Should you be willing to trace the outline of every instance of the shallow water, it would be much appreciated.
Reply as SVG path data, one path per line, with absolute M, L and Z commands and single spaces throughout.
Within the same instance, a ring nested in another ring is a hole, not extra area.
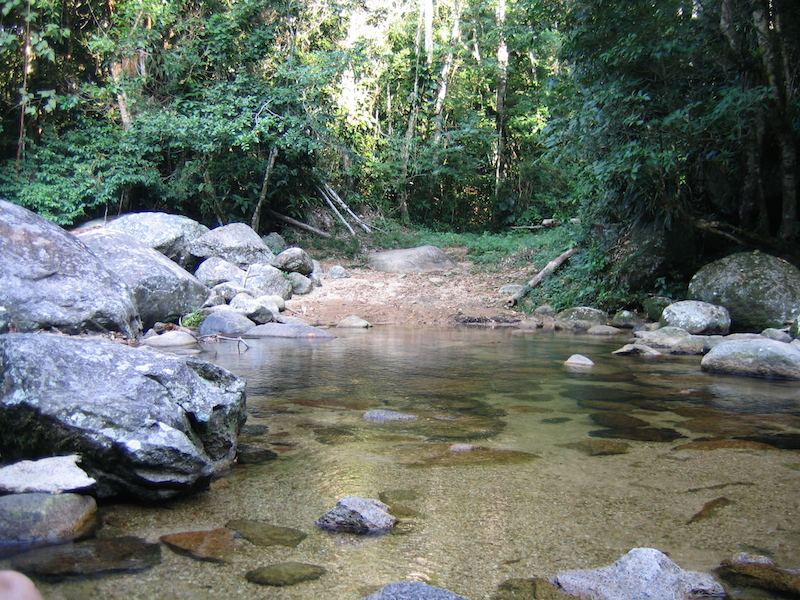
M 473 600 L 490 597 L 499 583 L 511 578 L 553 575 L 561 569 L 605 567 L 634 547 L 658 547 L 684 568 L 708 571 L 738 551 L 764 553 L 786 568 L 800 568 L 800 454 L 794 449 L 675 449 L 693 440 L 800 433 L 800 384 L 701 373 L 698 357 L 672 357 L 656 360 L 611 356 L 622 341 L 579 336 L 515 335 L 508 329 L 410 329 L 392 327 L 338 332 L 332 341 L 248 340 L 249 349 L 229 342 L 206 346 L 206 358 L 248 379 L 249 420 L 242 442 L 276 450 L 278 460 L 239 466 L 201 495 L 159 506 L 112 505 L 104 508 L 104 536 L 134 534 L 155 542 L 163 534 L 221 527 L 231 519 L 254 519 L 305 531 L 310 535 L 295 548 L 256 546 L 244 540 L 226 564 L 200 562 L 163 548 L 163 564 L 141 573 L 39 586 L 47 598 L 148 599 L 261 598 L 355 600 L 394 580 L 415 579 L 446 588 Z M 313 522 L 345 494 L 376 498 L 382 493 L 404 515 L 395 533 L 377 538 L 322 532 Z M 669 429 L 684 437 L 667 442 L 623 440 L 631 446 L 626 454 L 590 456 L 581 444 L 602 441 L 594 413 L 613 413 L 644 420 L 647 427 Z M 322 565 L 329 570 L 321 579 L 285 588 L 263 587 L 244 581 L 247 570 L 289 560 Z M 386 409 L 418 415 L 415 421 L 368 423 L 361 416 L 371 409 Z M 723 496 L 732 502 L 706 518 L 689 522 L 707 503 Z M 574 353 L 585 354 L 597 364 L 590 369 L 565 367 L 563 361 Z M 483 448 L 454 453 L 453 444 L 470 445 Z

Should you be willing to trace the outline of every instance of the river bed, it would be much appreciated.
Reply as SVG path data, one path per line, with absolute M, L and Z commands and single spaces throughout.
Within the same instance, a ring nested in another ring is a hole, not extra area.
M 800 568 L 800 452 L 757 445 L 751 440 L 787 440 L 800 433 L 800 384 L 702 373 L 698 356 L 651 359 L 611 356 L 623 340 L 554 334 L 517 335 L 511 329 L 378 327 L 368 330 L 336 330 L 337 338 L 329 341 L 247 340 L 248 347 L 232 342 L 205 345 L 204 357 L 247 379 L 249 419 L 241 442 L 277 452 L 277 460 L 238 466 L 200 495 L 157 506 L 118 504 L 103 507 L 104 526 L 100 536 L 137 535 L 154 542 L 164 534 L 222 527 L 231 519 L 253 519 L 300 529 L 310 535 L 296 547 L 261 547 L 242 540 L 225 563 L 203 562 L 162 548 L 163 563 L 141 573 L 39 585 L 48 599 L 232 599 L 356 600 L 395 580 L 419 580 L 476 600 L 490 597 L 504 579 L 555 575 L 559 570 L 607 566 L 635 547 L 653 547 L 665 552 L 684 569 L 709 571 L 739 551 L 765 554 L 785 568 Z M 316 528 L 314 521 L 345 495 L 388 498 L 402 516 L 394 533 L 375 538 L 332 533 Z M 322 578 L 290 587 L 264 587 L 245 581 L 245 572 L 284 560 L 311 563 L 328 569 Z M 646 423 L 623 430 L 646 430 L 672 441 L 646 441 L 616 438 L 603 423 L 632 417 Z M 371 409 L 388 409 L 418 416 L 415 421 L 368 423 L 361 417 Z M 592 368 L 566 367 L 563 362 L 577 352 L 596 362 Z M 705 505 L 722 497 L 728 501 L 717 510 L 700 513 Z M 625 454 L 602 454 L 605 443 L 610 450 L 628 444 Z

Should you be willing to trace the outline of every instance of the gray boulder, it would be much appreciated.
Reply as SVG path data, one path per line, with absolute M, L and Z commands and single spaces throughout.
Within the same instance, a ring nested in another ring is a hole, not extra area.
M 80 453 L 82 468 L 98 482 L 98 497 L 125 495 L 144 500 L 162 500 L 204 489 L 214 474 L 232 466 L 235 457 L 237 436 L 245 420 L 245 382 L 222 368 L 193 357 L 180 357 L 145 348 L 136 348 L 103 339 L 74 338 L 55 335 L 7 334 L 0 336 L 0 431 L 0 455 L 20 459 L 64 453 Z
M 389 513 L 390 507 L 376 499 L 367 499 L 354 496 L 347 496 L 340 499 L 335 507 L 317 519 L 316 524 L 324 529 L 340 532 L 363 534 L 385 533 L 393 529 L 396 523 L 396 518 Z
M 292 292 L 292 284 L 284 272 L 269 264 L 256 263 L 251 265 L 245 278 L 236 282 L 243 285 L 252 296 L 269 295 L 273 295 L 280 296 L 285 299 L 291 298 Z
M 312 259 L 305 251 L 297 247 L 292 247 L 284 250 L 275 256 L 271 264 L 282 271 L 299 273 L 308 276 L 314 271 L 314 265 Z
M 276 313 L 272 309 L 246 293 L 241 293 L 232 298 L 229 304 L 230 309 L 234 310 L 241 313 L 256 324 L 262 324 L 274 321 Z
M 227 306 L 221 306 L 211 311 L 200 326 L 199 331 L 200 336 L 237 334 L 241 334 L 255 327 L 256 323 L 237 311 L 231 309 Z
M 23 460 L 0 469 L 0 493 L 29 493 L 38 492 L 55 494 L 89 489 L 95 485 L 96 481 L 87 475 L 77 464 L 80 459 L 79 455 L 73 455 L 49 457 L 34 461 Z
M 171 321 L 203 305 L 209 293 L 208 288 L 195 277 L 159 252 L 141 243 L 129 234 L 106 229 L 93 229 L 79 234 L 79 239 L 88 246 L 107 268 L 125 282 L 133 292 L 144 329 L 150 328 L 154 323 Z
M 73 334 L 88 331 L 117 331 L 128 337 L 137 337 L 142 331 L 133 293 L 123 281 L 115 275 L 79 240 L 56 225 L 19 206 L 0 200 L 0 303 L 8 312 L 8 319 L 19 332 L 54 329 Z
M 303 295 L 310 293 L 313 290 L 314 286 L 312 279 L 296 272 L 287 273 L 287 277 L 292 287 L 292 294 Z
M 705 302 L 694 300 L 686 300 L 670 304 L 663 310 L 660 320 L 661 325 L 677 327 L 685 330 L 691 334 L 703 334 L 707 335 L 716 334 L 726 334 L 730 331 L 731 317 L 726 308 Z
M 567 331 L 587 331 L 593 326 L 606 324 L 608 320 L 608 315 L 604 311 L 590 307 L 576 307 L 561 311 L 555 315 L 555 328 Z
M 256 326 L 246 332 L 246 337 L 251 338 L 269 337 L 299 339 L 331 339 L 337 337 L 323 329 L 298 322 L 291 322 L 277 323 L 273 322 Z
M 277 254 L 286 249 L 288 245 L 285 239 L 281 235 L 276 232 L 270 232 L 269 234 L 262 236 L 262 239 L 274 254 Z
M 341 265 L 335 265 L 329 268 L 326 274 L 327 278 L 336 279 L 349 278 L 350 276 L 349 272 Z
M 712 348 L 703 358 L 701 362 L 701 367 L 704 371 L 708 371 L 757 377 L 796 380 L 800 380 L 800 348 L 790 344 L 765 338 L 760 339 L 723 341 Z
M 751 253 L 736 253 L 702 267 L 693 277 L 689 285 L 690 297 L 727 308 L 731 316 L 733 329 L 743 331 L 760 331 L 769 327 L 781 327 L 790 322 L 800 314 L 800 269 L 783 260 L 767 254 L 755 252 Z
M 61 494 L 38 493 L 14 494 L 0 497 L 0 549 L 17 546 L 30 546 L 63 543 L 83 538 L 93 534 L 99 527 L 96 501 L 92 497 L 69 493 Z
M 388 584 L 378 591 L 363 598 L 362 600 L 467 600 L 466 598 L 444 589 L 432 586 L 421 582 L 411 581 L 401 581 Z
M 414 273 L 447 270 L 453 269 L 457 267 L 456 263 L 449 258 L 440 248 L 433 246 L 423 246 L 414 248 L 391 250 L 374 253 L 369 256 L 369 265 L 377 271 L 395 273 Z
M 142 212 L 123 215 L 107 224 L 106 229 L 117 231 L 130 235 L 143 244 L 158 251 L 187 270 L 195 267 L 196 259 L 186 251 L 186 245 L 209 231 L 207 227 L 187 217 L 160 212 Z
M 217 286 L 226 283 L 241 281 L 245 278 L 245 271 L 231 262 L 219 257 L 214 256 L 206 259 L 198 266 L 195 272 L 195 277 L 208 287 L 216 289 Z
M 275 256 L 254 230 L 244 223 L 232 223 L 212 230 L 189 243 L 186 248 L 189 253 L 197 258 L 202 259 L 214 256 L 222 258 L 243 268 L 253 263 L 262 263 L 269 264 Z
M 690 334 L 684 329 L 678 327 L 666 326 L 653 331 L 639 330 L 634 332 L 634 337 L 637 338 L 637 343 L 641 343 L 654 348 L 671 348 L 680 342 Z
M 635 548 L 615 563 L 607 567 L 594 570 L 578 570 L 562 571 L 556 575 L 554 582 L 568 594 L 587 600 L 689 600 L 727 597 L 725 590 L 711 575 L 682 569 L 663 553 L 655 549 L 647 548 Z

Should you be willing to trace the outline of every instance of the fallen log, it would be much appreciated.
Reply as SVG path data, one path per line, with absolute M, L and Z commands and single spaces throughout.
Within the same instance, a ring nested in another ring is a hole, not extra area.
M 532 279 L 526 284 L 524 288 L 507 299 L 505 303 L 508 308 L 515 306 L 518 301 L 533 290 L 536 287 L 551 273 L 557 269 L 577 252 L 578 248 L 571 248 L 551 261 Z
M 331 234 L 307 224 L 287 216 L 276 212 L 270 209 L 267 209 L 267 213 L 273 217 L 288 224 L 315 234 L 327 239 L 331 238 Z

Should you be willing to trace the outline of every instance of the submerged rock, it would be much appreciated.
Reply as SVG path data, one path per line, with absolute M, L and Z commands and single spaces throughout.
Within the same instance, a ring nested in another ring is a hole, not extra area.
M 621 348 L 611 353 L 615 355 L 624 355 L 639 356 L 647 358 L 655 358 L 663 356 L 662 353 L 644 344 L 626 344 Z
M 460 466 L 491 465 L 518 464 L 528 462 L 538 458 L 538 455 L 520 451 L 500 449 L 493 449 L 477 446 L 459 444 L 460 449 L 453 450 L 451 445 L 446 451 L 429 456 L 406 463 L 408 467 L 417 468 Z
M 246 332 L 244 337 L 253 338 L 270 337 L 281 338 L 304 339 L 332 339 L 337 337 L 323 329 L 300 323 L 266 323 L 252 328 Z
M 286 527 L 281 527 L 254 520 L 239 519 L 230 521 L 225 526 L 232 529 L 249 541 L 254 544 L 265 547 L 278 545 L 288 547 L 296 547 L 309 535 L 300 530 Z
M 610 411 L 605 411 L 589 414 L 591 419 L 600 426 L 613 429 L 626 429 L 642 427 L 649 423 L 643 420 L 625 413 Z
M 639 441 L 664 442 L 671 442 L 677 439 L 686 437 L 673 429 L 667 428 L 641 427 L 636 428 L 614 429 L 606 429 L 590 431 L 589 435 L 593 437 L 610 438 L 618 438 Z
M 304 582 L 318 579 L 324 575 L 327 571 L 325 568 L 317 565 L 295 562 L 285 562 L 271 565 L 259 568 L 246 573 L 246 577 L 247 581 L 261 585 L 277 586 L 281 587 L 295 585 Z
M 756 556 L 745 553 L 741 553 L 728 560 L 723 561 L 722 565 L 714 570 L 721 578 L 736 586 L 758 588 L 795 598 L 800 597 L 800 573 L 780 568 L 771 560 L 763 556 Z
M 63 543 L 87 537 L 93 534 L 99 526 L 96 501 L 92 497 L 69 493 L 60 494 L 38 493 L 24 493 L 8 495 L 0 497 L 0 553 L 17 548 L 34 545 Z
M 723 598 L 728 597 L 723 587 L 709 574 L 684 570 L 668 558 L 666 554 L 652 548 L 635 548 L 611 566 L 593 570 L 575 570 L 558 572 L 554 582 L 567 593 L 588 600 L 628 600 L 635 599 L 691 600 L 709 598 Z
M 174 533 L 162 536 L 160 540 L 171 549 L 177 553 L 199 560 L 213 562 L 225 562 L 226 558 L 236 549 L 235 535 L 233 530 L 226 528 L 219 528 L 211 530 Z
M 333 531 L 361 534 L 373 534 L 389 532 L 396 525 L 396 518 L 389 513 L 390 507 L 376 499 L 367 499 L 354 496 L 346 496 L 338 501 L 335 507 L 317 519 L 316 524 L 321 528 Z
M 363 419 L 368 422 L 373 422 L 378 423 L 396 421 L 411 421 L 419 418 L 415 415 L 388 410 L 382 409 L 377 409 L 366 412 L 363 416 Z
M 630 451 L 630 444 L 623 442 L 612 440 L 599 440 L 586 440 L 579 442 L 564 444 L 565 447 L 573 448 L 584 452 L 590 456 L 599 456 L 624 454 Z
M 434 587 L 421 582 L 402 581 L 391 583 L 374 593 L 361 599 L 364 600 L 468 600 L 464 597 L 456 594 L 445 589 Z
M 755 340 L 741 340 L 725 341 L 715 346 L 702 358 L 701 367 L 704 371 L 708 371 L 757 377 L 796 380 L 800 380 L 800 349 L 790 344 L 764 338 Z
M 137 572 L 161 564 L 161 546 L 157 543 L 149 543 L 145 540 L 134 536 L 126 537 L 95 539 L 73 544 L 67 544 L 36 549 L 17 556 L 11 559 L 11 567 L 22 572 L 50 578 L 59 578 L 67 576 L 76 576 L 95 575 L 119 572 Z
M 524 579 L 520 578 L 507 580 L 500 584 L 491 598 L 491 600 L 576 600 L 575 596 L 567 594 L 552 582 L 546 579 L 537 577 Z

